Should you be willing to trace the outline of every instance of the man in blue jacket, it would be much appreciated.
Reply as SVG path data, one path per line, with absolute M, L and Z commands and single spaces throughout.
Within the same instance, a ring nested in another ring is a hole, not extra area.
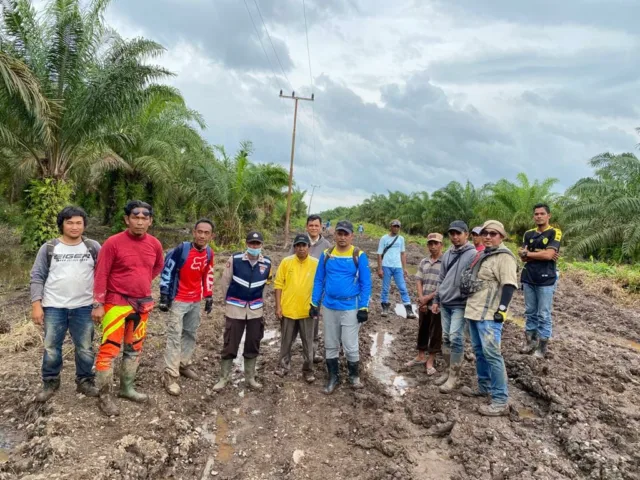
M 319 305 L 322 300 L 325 337 L 325 356 L 329 377 L 323 393 L 331 395 L 339 383 L 339 349 L 342 342 L 347 361 L 350 385 L 355 389 L 363 387 L 359 377 L 359 332 L 360 324 L 368 320 L 368 309 L 371 292 L 371 277 L 368 258 L 364 252 L 352 245 L 354 234 L 353 225 L 347 221 L 339 221 L 335 228 L 335 246 L 324 251 L 320 257 L 315 277 L 310 312 L 312 319 L 319 316 Z

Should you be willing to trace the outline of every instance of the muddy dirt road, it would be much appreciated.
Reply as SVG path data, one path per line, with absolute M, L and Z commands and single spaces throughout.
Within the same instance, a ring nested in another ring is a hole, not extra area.
M 395 316 L 384 319 L 379 316 L 380 281 L 375 277 L 371 317 L 361 330 L 361 352 L 366 388 L 356 393 L 344 385 L 329 398 L 320 392 L 325 380 L 323 365 L 318 366 L 316 383 L 308 386 L 300 376 L 302 360 L 298 345 L 292 361 L 292 373 L 283 379 L 273 375 L 279 346 L 278 329 L 273 313 L 273 293 L 267 311 L 267 330 L 258 367 L 264 391 L 256 393 L 246 389 L 237 363 L 233 386 L 216 395 L 211 389 L 218 373 L 222 318 L 221 292 L 216 292 L 216 306 L 212 317 L 203 317 L 195 363 L 203 378 L 198 382 L 182 380 L 182 397 L 168 397 L 160 383 L 163 361 L 165 318 L 161 312 L 152 313 L 137 386 L 152 397 L 150 404 L 142 406 L 119 400 L 122 416 L 111 420 L 99 414 L 95 400 L 76 395 L 73 379 L 73 354 L 67 344 L 62 389 L 46 407 L 32 404 L 39 385 L 41 346 L 37 330 L 21 326 L 29 312 L 26 288 L 5 295 L 0 302 L 0 323 L 12 327 L 0 336 L 0 452 L 0 479 L 205 479 L 558 479 L 563 478 L 640 479 L 640 336 L 640 318 L 635 307 L 613 298 L 610 286 L 585 286 L 580 278 L 562 277 L 555 302 L 555 335 L 549 359 L 541 362 L 517 353 L 522 334 L 522 298 L 519 292 L 511 309 L 512 321 L 505 326 L 503 348 L 508 372 L 512 409 L 509 417 L 486 419 L 475 413 L 480 401 L 456 395 L 441 396 L 421 368 L 406 369 L 403 365 L 414 355 L 417 322 Z M 463 370 L 464 385 L 474 382 L 474 364 L 466 363 Z M 416 266 L 422 256 L 418 246 L 409 246 L 409 263 Z M 357 243 L 368 252 L 375 252 L 376 242 L 366 239 Z M 271 248 L 270 255 L 277 264 L 284 254 Z M 7 346 L 27 343 L 16 352 L 8 352 Z

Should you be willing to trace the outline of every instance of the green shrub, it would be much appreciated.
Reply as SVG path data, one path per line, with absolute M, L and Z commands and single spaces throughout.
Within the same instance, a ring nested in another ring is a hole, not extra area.
M 32 181 L 26 193 L 25 223 L 22 235 L 22 243 L 28 251 L 36 251 L 42 244 L 51 239 L 59 236 L 56 220 L 58 214 L 65 206 L 69 205 L 73 192 L 73 182 L 51 178 L 44 179 Z

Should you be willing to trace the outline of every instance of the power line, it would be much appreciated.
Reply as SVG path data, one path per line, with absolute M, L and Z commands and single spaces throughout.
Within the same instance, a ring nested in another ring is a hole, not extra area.
M 258 12 L 266 33 L 270 42 L 278 63 L 284 76 L 292 90 L 294 90 L 292 85 L 288 78 L 280 60 L 267 27 L 258 4 L 256 0 L 254 0 L 254 4 L 255 4 Z
M 278 88 L 282 88 L 280 84 L 277 79 L 278 77 L 276 73 L 273 65 L 267 53 L 263 43 L 261 39 L 261 36 L 254 21 L 246 0 L 243 0 L 250 19 L 256 33 L 258 39 L 262 48 L 264 54 L 268 62 L 277 84 Z
M 314 92 L 314 85 L 312 72 L 310 51 L 308 29 L 307 19 L 306 12 L 306 4 L 305 0 L 302 0 L 303 7 L 303 11 L 305 26 L 306 42 L 308 57 L 308 62 L 310 78 L 310 83 L 312 95 Z M 316 104 L 312 103 L 312 126 L 313 148 L 314 161 L 317 165 L 316 142 L 315 117 L 315 105 Z

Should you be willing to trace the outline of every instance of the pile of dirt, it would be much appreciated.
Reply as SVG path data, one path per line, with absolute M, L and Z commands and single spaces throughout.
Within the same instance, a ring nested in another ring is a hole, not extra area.
M 245 388 L 239 361 L 234 368 L 232 385 L 219 394 L 212 391 L 219 369 L 223 307 L 221 292 L 216 291 L 214 314 L 202 317 L 195 362 L 201 381 L 181 380 L 182 394 L 178 399 L 165 393 L 160 380 L 163 368 L 166 314 L 156 311 L 151 316 L 137 387 L 151 396 L 150 404 L 141 406 L 120 399 L 121 416 L 109 420 L 98 413 L 96 401 L 75 393 L 72 355 L 66 358 L 61 389 L 45 407 L 32 402 L 39 385 L 40 346 L 35 342 L 16 352 L 0 352 L 0 452 L 8 452 L 7 462 L 0 457 L 0 480 L 49 478 L 100 479 L 192 478 L 249 479 L 524 479 L 575 478 L 638 479 L 640 470 L 640 351 L 635 343 L 640 337 L 639 314 L 609 296 L 583 290 L 572 278 L 561 279 L 555 302 L 555 330 L 549 359 L 541 362 L 517 353 L 522 337 L 522 296 L 517 293 L 511 313 L 513 321 L 504 325 L 503 350 L 509 376 L 511 411 L 508 417 L 486 419 L 476 413 L 480 400 L 440 394 L 422 368 L 407 369 L 404 365 L 415 353 L 417 322 L 396 316 L 380 318 L 380 282 L 374 268 L 377 240 L 365 238 L 357 242 L 370 255 L 374 288 L 369 322 L 362 326 L 360 342 L 365 390 L 353 391 L 343 384 L 331 397 L 320 393 L 325 380 L 323 365 L 318 365 L 317 382 L 309 386 L 301 377 L 302 360 L 299 345 L 295 345 L 291 373 L 283 379 L 272 374 L 278 360 L 279 324 L 273 316 L 274 293 L 267 294 L 266 333 L 257 369 L 265 389 L 257 393 Z M 14 318 L 24 318 L 28 304 L 7 298 L 0 320 L 15 325 Z M 412 244 L 408 248 L 409 264 L 416 266 L 425 253 Z M 471 386 L 475 379 L 473 362 L 464 364 L 463 383 Z M 269 251 L 276 265 L 286 252 Z M 218 255 L 218 276 L 225 259 Z M 415 281 L 409 285 L 415 295 Z

